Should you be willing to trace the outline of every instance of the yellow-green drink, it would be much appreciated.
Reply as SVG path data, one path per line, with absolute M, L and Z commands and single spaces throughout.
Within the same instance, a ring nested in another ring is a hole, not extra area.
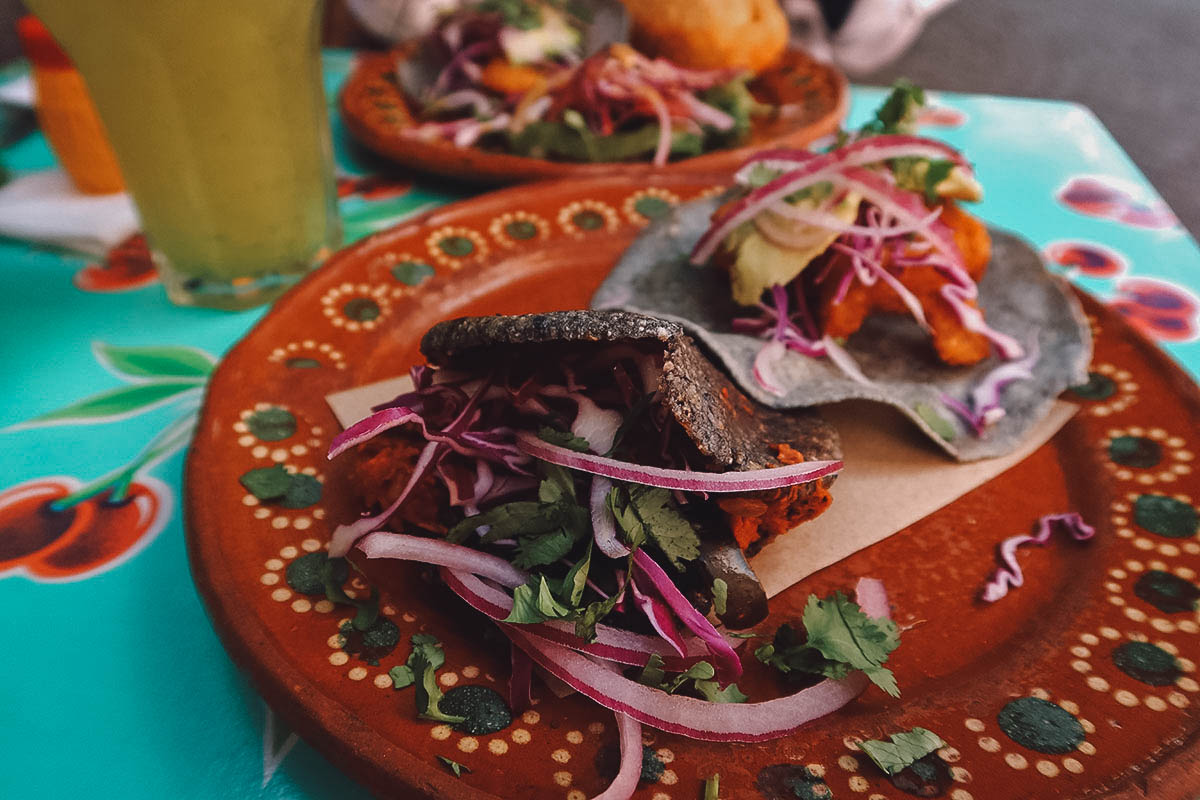
M 83 75 L 107 129 L 171 299 L 179 304 L 238 309 L 270 301 L 312 267 L 341 238 L 334 191 L 329 125 L 320 74 L 319 34 L 322 0 L 29 0 L 28 4 L 70 54 Z

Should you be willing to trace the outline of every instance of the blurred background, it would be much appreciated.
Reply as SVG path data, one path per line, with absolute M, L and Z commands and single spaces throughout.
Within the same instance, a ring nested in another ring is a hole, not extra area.
M 1200 196 L 1193 171 L 1200 162 L 1200 79 L 1200 4 L 1195 0 L 1059 0 L 958 0 L 928 19 L 914 43 L 889 64 L 851 75 L 859 83 L 885 85 L 902 76 L 934 90 L 1003 94 L 1074 101 L 1090 106 L 1149 178 L 1193 235 L 1200 231 Z M 342 0 L 326 0 L 325 43 L 335 46 L 367 47 L 383 45 L 364 30 Z M 24 10 L 19 0 L 0 0 L 0 64 L 21 57 L 13 25 Z M 835 29 L 851 10 L 853 0 L 823 0 L 827 20 Z M 941 5 L 937 0 L 909 0 L 913 6 Z

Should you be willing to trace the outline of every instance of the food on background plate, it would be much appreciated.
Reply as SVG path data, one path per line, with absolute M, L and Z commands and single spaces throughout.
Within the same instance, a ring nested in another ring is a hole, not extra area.
M 893 695 L 899 691 L 883 663 L 899 641 L 880 582 L 860 580 L 853 601 L 842 594 L 811 600 L 802 620 L 807 634 L 774 661 L 809 677 L 806 688 L 787 696 L 750 703 L 733 683 L 742 672 L 738 639 L 712 622 L 739 629 L 763 621 L 767 602 L 743 554 L 827 507 L 829 485 L 840 466 L 836 433 L 813 412 L 786 414 L 755 407 L 673 323 L 624 312 L 577 312 L 458 319 L 441 323 L 425 334 L 420 348 L 431 364 L 413 369 L 414 387 L 335 438 L 329 457 L 357 449 L 349 468 L 371 514 L 335 529 L 329 556 L 410 560 L 438 566 L 444 582 L 470 605 L 496 621 L 514 646 L 513 703 L 528 697 L 528 661 L 618 714 L 622 767 L 606 797 L 629 797 L 641 769 L 641 723 L 700 739 L 751 742 L 781 736 L 849 702 L 872 681 Z M 849 647 L 857 631 L 871 645 Z
M 402 57 L 397 72 L 399 82 L 414 105 L 417 121 L 405 134 L 422 139 L 447 140 L 459 146 L 490 146 L 526 156 L 583 162 L 648 159 L 661 166 L 672 157 L 696 156 L 711 149 L 736 145 L 748 135 L 751 115 L 762 109 L 745 86 L 750 74 L 738 69 L 695 70 L 683 68 L 661 58 L 649 58 L 625 44 L 615 43 L 585 58 L 581 47 L 584 21 L 570 12 L 568 5 L 549 0 L 485 0 L 446 16 L 410 56 Z
M 732 68 L 748 70 L 757 74 L 774 64 L 786 50 L 789 33 L 787 18 L 776 0 L 621 0 L 631 16 L 631 40 L 639 49 L 671 60 L 683 66 L 699 69 Z
M 903 82 L 897 85 L 867 125 L 852 133 L 842 133 L 826 150 L 765 150 L 752 158 L 734 175 L 734 187 L 722 198 L 688 204 L 643 233 L 592 300 L 595 307 L 618 307 L 678 320 L 714 351 L 748 394 L 774 407 L 795 408 L 858 397 L 886 402 L 900 408 L 949 453 L 964 460 L 999 455 L 1012 450 L 1063 389 L 1082 381 L 1090 355 L 1090 334 L 1077 301 L 1043 267 L 1037 253 L 1012 236 L 990 230 L 958 204 L 983 195 L 969 162 L 949 145 L 915 134 L 915 120 L 924 100 L 923 90 Z

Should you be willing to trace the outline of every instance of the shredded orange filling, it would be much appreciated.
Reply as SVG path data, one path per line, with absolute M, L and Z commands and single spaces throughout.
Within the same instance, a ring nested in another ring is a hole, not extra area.
M 771 490 L 742 494 L 733 494 L 719 497 L 716 504 L 727 515 L 732 532 L 739 546 L 743 551 L 756 550 L 770 539 L 820 515 L 828 508 L 832 501 L 828 489 L 818 481 L 815 485 L 803 484 Z M 802 463 L 804 455 L 784 442 L 776 446 L 779 461 L 784 464 Z
M 544 76 L 537 70 L 529 66 L 514 64 L 501 57 L 495 57 L 486 65 L 480 78 L 480 83 L 495 91 L 506 94 L 522 94 L 543 88 L 546 83 Z

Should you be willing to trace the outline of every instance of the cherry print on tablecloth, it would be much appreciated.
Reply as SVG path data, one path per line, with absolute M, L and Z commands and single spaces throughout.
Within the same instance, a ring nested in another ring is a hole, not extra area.
M 131 291 L 159 283 L 159 278 L 145 236 L 137 232 L 111 248 L 100 263 L 90 263 L 76 272 L 72 279 L 75 286 L 83 291 L 105 293 Z
M 1076 272 L 1083 276 L 1091 278 L 1113 278 L 1128 271 L 1128 260 L 1121 254 L 1109 247 L 1100 243 L 1077 240 L 1060 240 L 1048 244 L 1042 251 L 1049 262 L 1059 266 L 1069 273 Z
M 116 567 L 134 556 L 156 537 L 172 514 L 174 502 L 170 488 L 159 480 L 144 475 L 127 483 L 123 497 L 114 501 L 112 492 L 70 500 L 82 487 L 81 481 L 71 477 L 59 476 L 32 479 L 0 492 L 0 578 L 19 575 L 41 582 L 63 582 L 84 580 Z
M 1113 221 L 1138 228 L 1161 229 L 1173 228 L 1179 224 L 1178 220 L 1162 200 L 1156 197 L 1149 197 L 1142 187 L 1110 176 L 1098 175 L 1079 175 L 1068 180 L 1056 193 L 1057 200 L 1078 213 Z
M 195 426 L 195 409 L 216 360 L 195 348 L 172 346 L 123 347 L 97 342 L 92 345 L 93 357 L 123 385 L 82 399 L 0 431 L 0 435 L 35 427 L 96 425 L 125 420 L 172 404 L 184 413 L 153 437 L 129 462 L 87 482 L 72 476 L 35 477 L 0 491 L 0 578 L 21 575 L 40 582 L 80 581 L 114 568 L 138 554 L 163 528 L 173 512 L 174 497 L 170 487 L 147 474 L 151 468 L 186 445 Z
M 1135 327 L 1151 339 L 1173 342 L 1187 342 L 1200 338 L 1200 299 L 1179 285 L 1166 281 L 1147 278 L 1128 278 L 1116 284 L 1116 295 L 1109 303 Z

